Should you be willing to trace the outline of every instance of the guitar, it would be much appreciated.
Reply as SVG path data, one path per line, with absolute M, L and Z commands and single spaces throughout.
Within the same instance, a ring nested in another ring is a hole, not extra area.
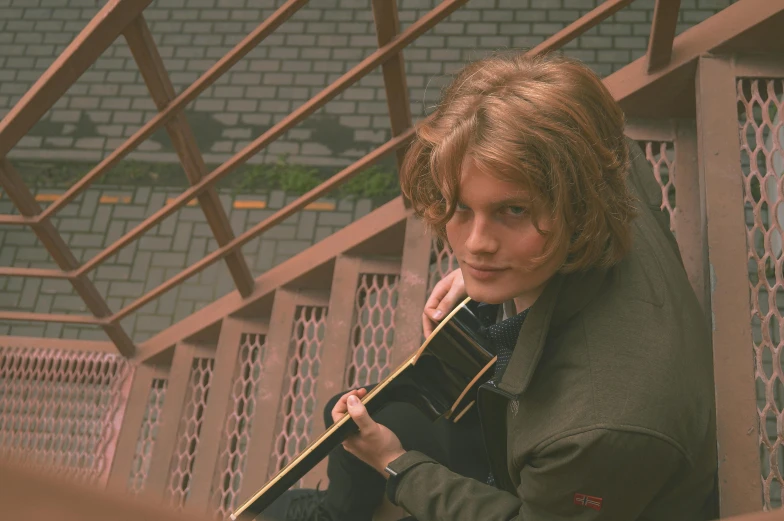
M 367 394 L 362 401 L 371 416 L 392 401 L 412 403 L 433 421 L 442 417 L 457 423 L 473 405 L 478 387 L 491 376 L 496 357 L 490 352 L 491 341 L 480 333 L 481 322 L 468 305 L 471 301 L 469 296 L 443 319 L 415 353 Z M 232 521 L 236 521 L 240 515 L 255 517 L 263 511 L 314 467 L 348 436 L 359 429 L 347 413 L 330 427 L 256 493 L 229 516 Z

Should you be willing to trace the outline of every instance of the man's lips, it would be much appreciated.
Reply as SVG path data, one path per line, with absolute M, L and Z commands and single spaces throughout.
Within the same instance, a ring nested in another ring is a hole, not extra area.
M 465 271 L 468 275 L 470 277 L 476 280 L 489 280 L 494 278 L 506 270 L 506 268 L 501 268 L 485 266 L 481 268 L 467 263 L 465 263 Z
M 465 263 L 467 266 L 475 270 L 480 271 L 501 271 L 507 268 L 503 268 L 491 266 L 466 263 Z

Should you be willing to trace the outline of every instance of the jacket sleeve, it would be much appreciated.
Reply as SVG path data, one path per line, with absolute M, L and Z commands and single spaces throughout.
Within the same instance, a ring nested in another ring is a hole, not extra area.
M 546 445 L 521 470 L 519 487 L 515 495 L 454 473 L 420 453 L 410 452 L 393 462 L 396 471 L 405 471 L 396 490 L 395 500 L 419 521 L 453 520 L 466 521 L 479 519 L 491 521 L 602 521 L 637 518 L 644 508 L 661 490 L 670 478 L 686 462 L 682 454 L 672 443 L 647 434 L 600 429 L 596 429 L 561 438 Z

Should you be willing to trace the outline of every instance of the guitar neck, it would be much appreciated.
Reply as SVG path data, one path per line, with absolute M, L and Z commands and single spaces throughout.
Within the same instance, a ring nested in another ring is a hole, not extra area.
M 308 446 L 299 456 L 283 469 L 263 488 L 229 517 L 235 521 L 240 513 L 255 517 L 262 512 L 287 490 L 294 485 L 322 460 L 349 435 L 359 430 L 347 413 L 343 418 L 331 426 L 317 439 Z M 410 364 L 406 363 L 377 386 L 363 399 L 363 403 L 371 415 L 393 401 L 405 400 L 408 386 L 405 382 Z
M 443 416 L 457 422 L 473 404 L 472 396 L 478 386 L 490 374 L 495 358 L 485 346 L 489 341 L 479 332 L 481 323 L 466 305 L 471 299 L 467 298 L 445 317 L 417 352 L 368 393 L 362 401 L 371 416 L 390 402 L 406 402 L 415 406 L 432 420 Z M 261 513 L 282 494 L 302 478 L 348 436 L 358 429 L 347 413 L 283 469 L 275 477 L 234 512 L 230 517 L 233 521 L 246 512 L 255 516 Z

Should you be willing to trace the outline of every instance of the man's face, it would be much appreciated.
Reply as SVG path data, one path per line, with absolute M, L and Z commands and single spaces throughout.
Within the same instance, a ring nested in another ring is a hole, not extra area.
M 529 213 L 530 203 L 528 193 L 516 184 L 498 179 L 479 169 L 469 154 L 463 163 L 460 182 L 460 199 L 455 213 L 446 226 L 446 234 L 463 274 L 467 293 L 474 300 L 496 304 L 514 298 L 518 312 L 530 307 L 543 290 L 548 280 L 557 272 L 565 258 L 565 247 L 544 264 L 534 267 L 531 260 L 543 254 L 546 238 L 538 232 Z M 541 216 L 538 225 L 543 230 L 549 230 L 552 223 L 551 219 Z

